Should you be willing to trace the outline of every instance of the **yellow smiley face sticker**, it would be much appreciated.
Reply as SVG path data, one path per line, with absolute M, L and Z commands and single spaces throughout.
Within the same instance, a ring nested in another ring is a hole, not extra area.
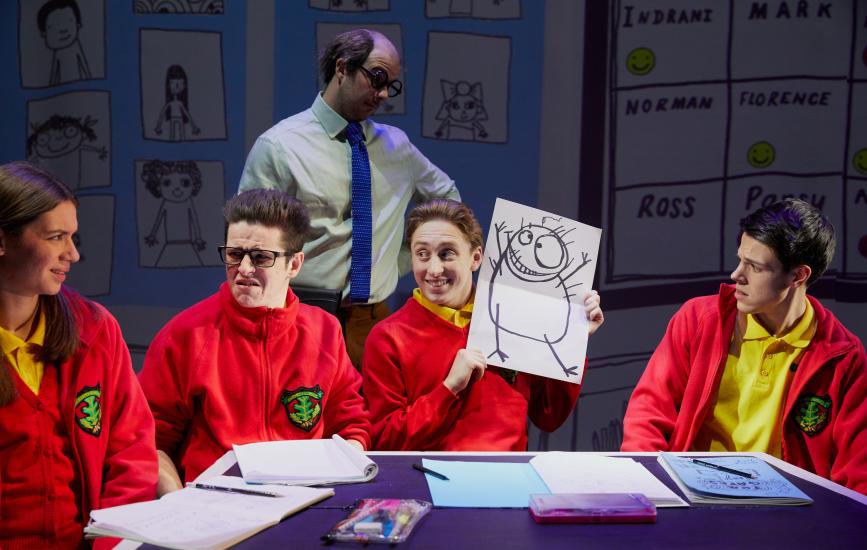
M 863 148 L 856 152 L 852 159 L 853 167 L 861 174 L 867 175 L 867 148 Z
M 655 65 L 655 55 L 653 51 L 645 47 L 640 47 L 630 51 L 626 58 L 626 67 L 629 72 L 638 76 L 644 76 L 651 72 Z
M 769 142 L 763 141 L 754 144 L 748 149 L 747 157 L 748 163 L 755 168 L 767 168 L 775 161 L 775 149 Z

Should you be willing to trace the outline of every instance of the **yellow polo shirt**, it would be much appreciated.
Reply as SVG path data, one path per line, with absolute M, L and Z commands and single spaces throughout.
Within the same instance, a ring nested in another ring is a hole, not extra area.
M 33 393 L 38 395 L 44 371 L 44 365 L 36 356 L 44 344 L 45 332 L 45 322 L 44 315 L 40 312 L 34 329 L 26 342 L 12 332 L 0 327 L 0 347 L 6 359 Z
M 741 336 L 737 327 L 733 336 L 714 407 L 696 437 L 693 450 L 702 451 L 765 452 L 777 457 L 781 455 L 781 416 L 787 391 L 793 375 L 792 369 L 815 334 L 816 326 L 813 308 L 807 300 L 806 309 L 800 320 L 786 333 L 778 337 L 772 335 L 751 315 L 746 315 L 746 326 Z
M 473 294 L 470 299 L 461 309 L 456 309 L 435 304 L 424 297 L 419 288 L 415 288 L 413 292 L 413 298 L 424 307 L 443 319 L 461 328 L 467 326 L 470 322 L 473 309 Z

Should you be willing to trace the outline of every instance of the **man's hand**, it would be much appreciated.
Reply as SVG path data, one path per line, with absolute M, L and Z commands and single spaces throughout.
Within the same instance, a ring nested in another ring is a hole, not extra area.
M 585 298 L 584 303 L 586 315 L 588 322 L 588 335 L 592 335 L 604 322 L 604 316 L 601 307 L 601 298 L 597 291 L 592 290 L 585 294 Z
M 456 395 L 465 389 L 471 381 L 480 379 L 484 373 L 487 365 L 486 359 L 481 351 L 477 349 L 461 349 L 457 353 L 449 373 L 443 383 L 450 391 Z
M 176 468 L 171 459 L 165 452 L 157 449 L 159 470 L 157 490 L 157 496 L 158 498 L 166 494 L 184 488 Z
M 362 444 L 362 443 L 357 440 L 353 439 L 346 439 L 347 443 L 354 447 L 358 450 L 362 452 L 366 451 L 365 450 Z

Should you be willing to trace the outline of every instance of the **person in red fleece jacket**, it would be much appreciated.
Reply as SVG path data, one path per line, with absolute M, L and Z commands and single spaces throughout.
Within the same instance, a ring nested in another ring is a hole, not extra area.
M 578 397 L 580 385 L 489 366 L 481 350 L 466 348 L 474 294 L 472 275 L 482 262 L 482 231 L 471 210 L 463 204 L 449 199 L 435 199 L 412 209 L 407 222 L 407 239 L 412 257 L 412 271 L 419 287 L 402 308 L 375 326 L 366 343 L 363 369 L 365 397 L 371 412 L 374 448 L 379 450 L 524 451 L 527 445 L 527 415 L 543 430 L 552 431 L 558 428 L 570 414 Z M 587 292 L 585 307 L 591 335 L 604 321 L 597 292 Z
M 722 285 L 718 294 L 690 300 L 676 313 L 631 396 L 624 420 L 623 451 L 763 451 L 867 495 L 867 362 L 863 345 L 816 299 L 806 294 L 807 287 L 822 275 L 834 256 L 835 240 L 833 227 L 818 209 L 799 199 L 786 199 L 756 211 L 741 222 L 737 268 L 731 275 L 734 285 Z
M 362 450 L 369 445 L 369 419 L 360 391 L 361 377 L 349 361 L 338 319 L 318 308 L 301 304 L 288 285 L 301 268 L 305 256 L 301 250 L 309 228 L 309 217 L 303 204 L 281 191 L 260 189 L 243 192 L 229 200 L 224 209 L 227 226 L 226 245 L 218 248 L 228 277 L 218 292 L 177 315 L 159 332 L 149 348 L 139 378 L 156 420 L 156 439 L 160 457 L 159 495 L 182 488 L 181 479 L 193 480 L 235 444 L 274 440 L 326 438 L 337 434 Z
M 0 165 L 0 381 L 0 547 L 6 550 L 25 548 L 77 548 L 83 544 L 83 530 L 91 510 L 153 499 L 156 493 L 157 457 L 154 442 L 154 422 L 132 368 L 130 356 L 117 323 L 108 311 L 62 285 L 72 266 L 80 258 L 72 239 L 77 230 L 77 201 L 72 192 L 53 176 L 24 161 Z M 113 545 L 117 539 L 99 539 L 97 547 Z

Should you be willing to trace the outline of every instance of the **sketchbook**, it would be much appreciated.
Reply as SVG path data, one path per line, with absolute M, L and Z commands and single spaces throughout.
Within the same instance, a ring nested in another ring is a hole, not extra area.
M 268 487 L 268 492 L 279 493 L 279 497 L 258 496 L 222 491 L 205 490 L 189 487 L 168 494 L 157 500 L 119 506 L 91 511 L 89 525 L 83 528 L 87 538 L 104 537 L 117 537 L 170 548 L 202 550 L 217 550 L 229 547 L 279 522 L 284 518 L 333 495 L 333 490 L 307 487 Z M 207 482 L 217 485 L 233 485 L 216 479 Z
M 740 456 L 699 457 L 702 461 L 735 471 L 742 472 L 750 476 L 739 475 L 696 463 L 692 459 L 664 452 L 658 456 L 658 461 L 669 474 L 690 502 L 698 504 L 786 505 L 809 505 L 814 501 L 763 460 L 756 457 Z
M 569 452 L 547 452 L 536 456 L 527 463 L 498 463 L 423 459 L 423 465 L 448 477 L 448 481 L 426 476 L 433 501 L 436 506 L 485 508 L 528 507 L 530 494 L 547 494 L 577 493 L 586 494 L 637 493 L 643 494 L 658 507 L 684 507 L 689 505 L 639 463 L 630 458 L 601 456 Z
M 362 452 L 351 445 L 337 434 L 330 439 L 292 440 L 263 442 L 240 445 L 233 445 L 239 468 L 245 481 L 249 483 L 274 483 L 292 485 L 327 485 L 366 482 L 371 480 L 378 474 L 378 466 Z

